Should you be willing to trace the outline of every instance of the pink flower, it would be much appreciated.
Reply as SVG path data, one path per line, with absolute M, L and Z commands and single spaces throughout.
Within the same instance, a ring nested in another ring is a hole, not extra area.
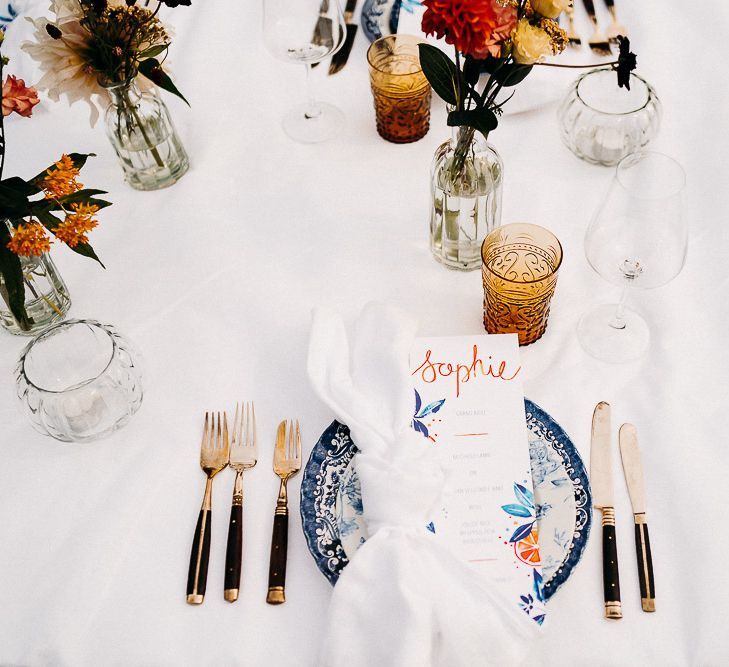
M 20 115 L 26 117 L 31 117 L 33 108 L 39 101 L 37 90 L 32 87 L 26 87 L 23 79 L 17 79 L 12 75 L 8 75 L 2 89 L 2 108 L 3 116 L 8 116 L 14 111 Z

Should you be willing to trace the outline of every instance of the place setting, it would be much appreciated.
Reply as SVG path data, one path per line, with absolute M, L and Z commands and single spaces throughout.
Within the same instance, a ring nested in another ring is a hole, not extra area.
M 721 307 L 706 306 L 707 235 L 693 227 L 714 202 L 697 202 L 695 186 L 714 174 L 689 149 L 700 129 L 677 139 L 682 113 L 670 107 L 683 88 L 658 68 L 656 17 L 649 10 L 608 0 L 271 0 L 223 9 L 188 0 L 56 0 L 10 4 L 0 14 L 0 353 L 6 369 L 0 408 L 7 425 L 6 457 L 9 599 L 14 632 L 0 630 L 0 663 L 127 664 L 311 664 L 323 667 L 604 664 L 722 664 L 722 647 L 692 651 L 685 640 L 697 627 L 680 618 L 678 574 L 694 559 L 694 535 L 682 529 L 695 523 L 687 497 L 714 506 L 718 460 L 710 373 L 722 374 Z M 92 513 L 104 514 L 105 531 L 90 539 Z M 284 85 L 284 65 L 298 65 L 298 83 Z M 54 563 L 78 565 L 66 580 Z M 135 576 L 145 595 L 128 597 Z

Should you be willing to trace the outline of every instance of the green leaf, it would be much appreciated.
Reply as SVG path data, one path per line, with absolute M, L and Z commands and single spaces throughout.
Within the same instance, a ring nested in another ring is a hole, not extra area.
M 10 234 L 5 225 L 1 223 L 0 228 L 0 275 L 2 279 L 0 286 L 0 295 L 23 330 L 30 330 L 30 323 L 25 308 L 25 291 L 20 258 L 6 247 L 10 239 Z
M 91 245 L 87 243 L 80 243 L 70 249 L 79 254 L 83 256 L 96 260 L 105 270 L 105 266 L 98 257 L 94 251 Z
M 190 106 L 190 104 L 177 88 L 170 77 L 164 72 L 159 61 L 154 58 L 148 58 L 139 63 L 138 70 L 143 75 L 161 88 L 177 96 Z
M 14 219 L 21 218 L 28 214 L 29 204 L 27 196 L 20 190 L 15 187 L 6 185 L 7 181 L 3 181 L 0 185 L 0 219 Z
M 422 43 L 418 45 L 421 67 L 428 81 L 435 92 L 449 105 L 458 106 L 458 96 L 460 73 L 448 56 L 439 49 L 429 44 Z
M 17 176 L 13 176 L 0 182 L 4 186 L 21 193 L 27 197 L 39 192 L 40 190 L 33 182 L 27 182 L 23 179 Z
M 89 157 L 95 156 L 94 153 L 85 154 L 77 153 L 70 153 L 68 155 L 77 169 L 82 169 Z M 35 191 L 39 191 L 43 188 L 38 187 L 41 181 L 46 177 L 47 171 L 54 168 L 54 163 L 45 169 L 29 181 L 39 189 Z
M 448 114 L 447 122 L 448 126 L 463 126 L 472 127 L 481 132 L 485 137 L 498 126 L 498 120 L 495 114 L 489 109 L 473 109 L 465 111 L 453 111 Z
M 169 44 L 163 44 L 151 47 L 139 54 L 139 59 L 148 58 L 153 58 L 159 55 L 165 51 L 169 48 Z
M 524 65 L 516 63 L 509 63 L 496 71 L 493 75 L 494 78 L 505 87 L 513 86 L 522 82 L 531 71 L 533 67 L 532 65 Z
M 466 56 L 464 61 L 463 74 L 466 81 L 470 86 L 475 86 L 477 83 L 481 74 L 483 65 L 485 61 L 476 59 L 471 56 Z

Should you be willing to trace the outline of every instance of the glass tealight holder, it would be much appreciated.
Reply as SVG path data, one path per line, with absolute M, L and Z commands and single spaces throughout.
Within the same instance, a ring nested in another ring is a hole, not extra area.
M 576 156 L 591 163 L 614 167 L 623 157 L 644 148 L 657 134 L 660 124 L 662 112 L 661 104 L 652 86 L 638 75 L 630 73 L 630 90 L 617 87 L 615 71 L 611 68 L 600 68 L 585 73 L 572 84 L 558 111 L 560 130 L 563 142 Z
M 20 358 L 15 372 L 18 395 L 33 425 L 39 432 L 65 442 L 85 442 L 102 438 L 121 428 L 139 409 L 143 397 L 138 351 L 111 326 L 92 320 L 68 320 L 47 329 L 27 345 Z

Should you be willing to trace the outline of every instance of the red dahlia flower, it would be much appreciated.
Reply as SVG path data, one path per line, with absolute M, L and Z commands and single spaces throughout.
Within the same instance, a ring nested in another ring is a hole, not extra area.
M 422 0 L 426 10 L 423 15 L 422 28 L 426 34 L 433 34 L 438 38 L 444 38 L 447 43 L 455 46 L 461 53 L 482 59 L 490 55 L 499 58 L 501 45 L 509 36 L 517 22 L 517 12 L 515 6 L 502 4 L 497 0 Z

